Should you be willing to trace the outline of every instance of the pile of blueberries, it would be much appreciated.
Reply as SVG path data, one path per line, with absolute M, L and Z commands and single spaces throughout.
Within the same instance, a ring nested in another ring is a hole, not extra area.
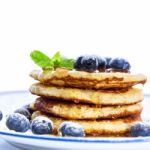
M 99 70 L 101 72 L 105 71 L 107 69 L 113 69 L 120 71 L 129 71 L 131 67 L 130 63 L 125 59 L 123 58 L 116 58 L 104 57 L 100 57 L 92 55 L 87 55 L 85 56 L 81 56 L 76 59 L 74 66 L 75 69 L 79 71 L 94 72 L 97 70 Z
M 53 122 L 49 119 L 43 116 L 36 117 L 36 118 L 31 121 L 31 114 L 33 113 L 29 106 L 30 105 L 26 105 L 21 108 L 18 109 L 11 114 L 7 116 L 6 123 L 6 127 L 7 125 L 8 129 L 13 130 L 17 132 L 25 132 L 31 129 L 32 133 L 37 134 L 52 134 L 54 129 L 53 124 Z M 62 136 L 69 136 L 80 137 L 84 137 L 85 135 L 84 130 L 81 125 L 68 121 L 64 121 L 60 126 L 59 130 L 59 134 Z M 2 118 L 2 114 L 0 111 L 0 121 Z

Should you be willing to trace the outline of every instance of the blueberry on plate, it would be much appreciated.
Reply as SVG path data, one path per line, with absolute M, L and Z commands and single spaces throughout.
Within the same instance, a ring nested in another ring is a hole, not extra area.
M 28 110 L 29 112 L 33 110 L 31 110 L 30 104 L 27 104 L 21 107 L 24 108 Z
M 84 137 L 85 135 L 84 130 L 82 126 L 80 124 L 68 121 L 64 122 L 60 125 L 59 131 L 62 136 L 67 136 L 80 137 Z
M 101 71 L 105 71 L 106 67 L 106 59 L 102 57 L 98 57 L 98 70 Z
M 130 70 L 131 67 L 129 62 L 125 59 L 121 58 L 116 58 L 112 59 L 109 63 L 110 68 L 122 70 Z
M 31 116 L 31 114 L 28 109 L 24 108 L 20 108 L 16 110 L 15 109 L 14 113 L 18 113 L 24 115 L 26 117 L 28 117 L 26 118 L 30 120 Z
M 53 124 L 51 120 L 45 117 L 39 116 L 40 117 L 36 117 L 36 118 L 32 120 L 31 125 L 31 129 L 34 134 L 51 134 L 53 130 Z
M 3 116 L 2 112 L 0 110 L 0 122 L 2 120 Z
M 110 57 L 105 57 L 106 61 L 106 69 L 107 69 L 111 68 L 109 64 L 112 58 Z
M 139 123 L 135 123 L 131 128 L 131 134 L 133 137 L 144 136 L 150 136 L 150 122 L 137 122 Z
M 8 129 L 13 130 L 17 132 L 26 132 L 30 127 L 30 123 L 28 119 L 23 115 L 18 113 L 14 113 L 12 114 L 11 114 L 7 117 L 6 122 L 6 127 L 7 125 Z

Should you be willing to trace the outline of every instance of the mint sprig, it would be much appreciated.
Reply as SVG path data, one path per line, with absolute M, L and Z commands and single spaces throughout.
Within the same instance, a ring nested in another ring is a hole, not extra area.
M 52 70 L 58 68 L 60 68 L 73 69 L 74 67 L 75 60 L 74 59 L 70 59 L 62 57 L 60 53 L 60 52 L 55 53 L 53 57 L 51 58 L 49 57 L 45 54 L 38 50 L 35 50 L 31 52 L 30 56 L 31 58 L 35 63 L 36 64 L 43 69 L 47 69 Z

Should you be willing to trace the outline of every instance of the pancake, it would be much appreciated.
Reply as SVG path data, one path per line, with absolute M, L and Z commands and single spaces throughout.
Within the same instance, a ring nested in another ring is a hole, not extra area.
M 44 70 L 46 71 L 39 70 L 35 70 L 30 73 L 30 76 L 37 80 L 38 80 L 42 83 L 47 84 L 51 84 L 59 86 L 72 87 L 88 89 L 113 89 L 126 88 L 131 87 L 137 84 L 143 84 L 145 83 L 147 79 L 146 76 L 145 76 L 141 74 L 134 74 L 119 72 L 112 73 L 100 72 L 91 73 L 87 72 L 70 70 L 62 69 L 57 69 L 54 71 L 50 71 Z
M 86 135 L 98 136 L 99 135 L 101 136 L 106 135 L 110 135 L 117 136 L 121 135 L 125 136 L 129 134 L 130 134 L 131 125 L 132 125 L 137 122 L 141 121 L 141 120 L 140 116 L 129 117 L 120 119 L 110 120 L 76 120 L 67 120 L 62 118 L 51 116 L 39 111 L 37 111 L 32 114 L 32 119 L 33 119 L 38 116 L 44 116 L 48 118 L 53 121 L 54 127 L 54 133 L 57 134 L 59 128 L 61 123 L 65 121 L 70 121 L 78 123 L 84 128 L 84 131 Z
M 115 119 L 116 118 L 129 116 L 134 115 L 138 115 L 140 114 L 142 110 L 142 106 L 141 103 L 131 104 L 133 105 L 111 106 L 99 106 L 83 104 L 78 104 L 65 102 L 48 99 L 40 97 L 41 98 L 37 98 L 37 99 L 31 106 L 32 109 L 34 110 L 38 110 L 55 115 L 55 116 L 62 117 L 68 119 L 102 119 L 111 118 Z
M 82 89 L 70 88 L 57 87 L 49 85 L 44 85 L 40 83 L 35 83 L 37 84 L 33 84 L 30 88 L 31 93 L 40 96 L 42 96 L 50 98 L 54 100 L 55 99 L 62 99 L 66 101 L 72 101 L 76 103 L 80 102 L 87 103 L 95 104 L 100 105 L 121 105 L 132 104 L 137 103 L 143 100 L 143 95 L 141 90 L 137 88 L 132 88 L 124 90 L 110 91 L 106 90 L 86 90 Z

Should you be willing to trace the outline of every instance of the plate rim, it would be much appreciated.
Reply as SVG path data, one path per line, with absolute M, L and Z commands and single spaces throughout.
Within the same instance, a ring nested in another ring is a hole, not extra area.
M 60 137 L 44 135 L 36 135 L 28 134 L 28 136 L 26 132 L 26 134 L 20 133 L 11 133 L 11 131 L 2 131 L 1 129 L 0 134 L 0 135 L 5 136 L 9 136 L 11 137 L 22 138 L 36 140 L 54 141 L 57 142 L 65 142 L 82 143 L 137 143 L 146 142 L 150 142 L 150 136 L 146 137 L 125 137 L 125 138 L 123 137 L 111 138 L 107 139 L 109 138 L 98 137 L 100 138 L 86 137 L 87 138 L 83 137 Z

